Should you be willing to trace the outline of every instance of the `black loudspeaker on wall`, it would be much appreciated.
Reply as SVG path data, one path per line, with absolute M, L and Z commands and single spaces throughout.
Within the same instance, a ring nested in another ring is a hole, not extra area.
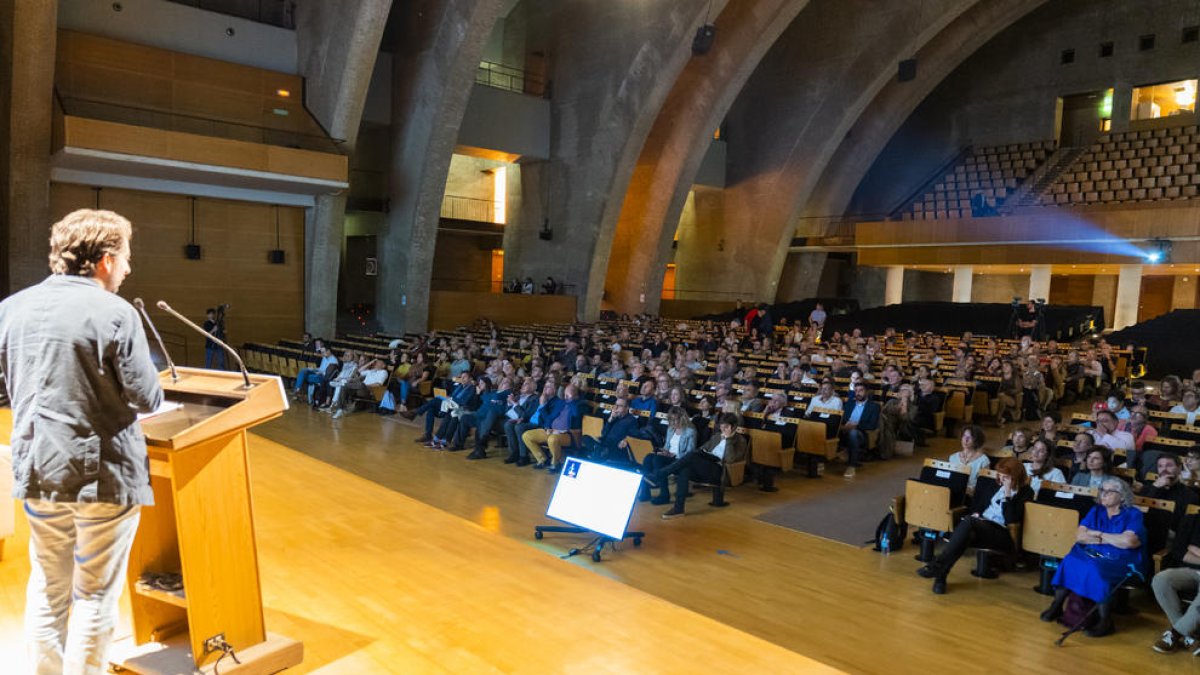
M 547 241 L 552 240 L 553 232 L 550 226 L 549 218 L 543 218 L 543 226 L 539 233 L 539 239 Z
M 285 264 L 285 251 L 281 249 L 276 249 L 268 251 L 268 262 L 272 264 Z
M 914 80 L 916 78 L 917 70 L 917 63 L 916 59 L 907 59 L 899 62 L 898 73 L 898 80 L 901 82 L 906 82 Z
M 698 28 L 693 41 L 692 50 L 694 54 L 699 55 L 706 54 L 712 47 L 715 36 L 715 26 L 711 24 L 705 24 Z
M 201 259 L 201 246 L 197 244 L 187 244 L 185 247 L 185 257 L 190 260 L 197 260 Z

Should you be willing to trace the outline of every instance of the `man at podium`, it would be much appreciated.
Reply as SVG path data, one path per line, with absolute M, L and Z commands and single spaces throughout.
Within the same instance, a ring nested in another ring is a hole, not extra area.
M 115 294 L 130 271 L 131 222 L 114 212 L 82 209 L 69 214 L 51 228 L 49 261 L 52 274 L 47 279 L 0 302 L 0 366 L 13 407 L 14 497 L 24 500 L 30 527 L 30 577 L 27 592 L 25 630 L 30 659 L 37 673 L 104 673 L 130 550 L 137 529 L 141 506 L 153 503 L 146 443 L 135 414 L 156 410 L 164 396 L 137 311 Z

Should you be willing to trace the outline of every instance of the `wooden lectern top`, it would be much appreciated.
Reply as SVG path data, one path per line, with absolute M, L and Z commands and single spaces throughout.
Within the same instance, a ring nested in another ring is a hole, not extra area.
M 167 402 L 177 404 L 182 407 L 143 418 L 142 425 L 148 445 L 154 447 L 178 450 L 215 437 L 247 428 L 282 415 L 288 407 L 288 400 L 281 379 L 272 375 L 250 375 L 251 388 L 246 390 L 242 373 L 182 367 L 177 369 L 179 380 L 172 383 L 169 371 L 165 370 L 159 374 Z

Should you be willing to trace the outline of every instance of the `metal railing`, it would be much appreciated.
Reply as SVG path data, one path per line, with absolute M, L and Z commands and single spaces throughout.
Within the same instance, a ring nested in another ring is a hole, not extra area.
M 496 223 L 495 215 L 496 201 L 452 195 L 444 195 L 442 203 L 440 217 L 445 218 L 477 222 Z
M 521 69 L 493 62 L 481 61 L 476 72 L 475 83 L 508 91 L 541 97 L 545 97 L 547 93 L 546 83 L 542 77 Z
M 201 116 L 118 104 L 109 102 L 63 95 L 56 92 L 56 97 L 65 115 L 74 116 L 156 129 L 189 133 L 206 136 L 329 153 L 344 154 L 340 146 L 343 141 L 325 136 Z
M 664 289 L 660 299 L 677 300 L 701 300 L 734 302 L 739 299 L 745 302 L 753 301 L 757 295 L 752 291 L 717 291 L 674 288 L 676 289 Z

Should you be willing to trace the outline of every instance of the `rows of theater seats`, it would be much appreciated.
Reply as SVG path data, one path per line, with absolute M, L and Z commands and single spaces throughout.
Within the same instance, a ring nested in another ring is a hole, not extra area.
M 771 378 L 777 364 L 787 357 L 781 353 L 766 355 L 744 352 L 735 354 L 742 367 L 754 367 L 761 385 L 760 395 L 765 398 L 779 392 L 787 398 L 787 408 L 782 418 L 771 423 L 760 414 L 743 414 L 744 431 L 750 439 L 751 462 L 787 473 L 801 457 L 812 476 L 822 463 L 838 456 L 837 435 L 828 434 L 826 422 L 805 419 L 807 403 L 816 392 L 816 383 L 793 389 L 788 382 Z M 964 380 L 955 376 L 953 352 L 960 338 L 945 335 L 939 367 L 932 370 L 937 392 L 941 392 L 941 409 L 936 412 L 930 433 L 952 432 L 957 425 L 997 416 L 999 378 L 979 375 Z M 301 351 L 299 343 L 285 340 L 276 345 L 248 344 L 243 347 L 249 367 L 293 379 L 300 368 L 316 363 L 314 355 Z M 915 349 L 902 344 L 893 346 L 877 354 L 871 370 L 880 372 L 885 362 L 894 362 L 907 373 L 933 354 L 931 349 Z M 618 381 L 611 378 L 589 376 L 587 397 L 601 425 L 611 409 Z M 350 348 L 385 358 L 394 336 L 347 336 L 327 342 L 337 353 Z M 559 324 L 499 328 L 501 338 L 534 334 L 551 346 L 561 344 L 568 327 Z M 697 383 L 687 394 L 691 407 L 703 396 L 713 395 L 717 387 L 714 369 L 696 371 Z M 491 335 L 481 330 L 461 330 L 438 333 L 445 338 L 472 336 L 477 344 L 485 344 Z M 1124 377 L 1133 355 L 1117 350 L 1118 362 L 1113 374 Z M 845 401 L 849 395 L 849 377 L 833 377 L 836 393 Z M 873 397 L 882 401 L 879 380 L 866 382 Z M 606 329 L 615 332 L 624 327 L 634 329 L 633 325 L 605 324 Z M 730 485 L 741 483 L 741 471 L 730 474 Z M 829 365 L 820 365 L 818 380 L 829 373 Z M 1001 340 L 1002 349 L 1011 350 L 1015 344 L 1009 340 Z M 520 357 L 529 351 L 509 348 L 510 354 Z M 732 389 L 738 397 L 746 387 L 736 383 Z M 875 445 L 876 434 L 869 434 L 868 448 Z M 474 368 L 481 372 L 487 365 L 477 360 Z M 663 411 L 653 423 L 666 424 Z M 686 330 L 670 337 L 685 337 Z M 621 357 L 628 358 L 632 352 L 625 350 Z M 677 331 L 664 327 L 670 334 Z
M 930 220 L 972 216 L 972 198 L 981 195 L 990 205 L 1000 205 L 1055 151 L 1055 143 L 1053 140 L 975 148 L 957 165 L 901 215 L 903 220 Z
M 1200 162 L 1200 131 L 1196 125 L 1113 133 L 1102 137 L 1095 142 L 1039 196 L 1039 203 L 1044 206 L 1065 205 L 1112 204 L 1190 199 L 1200 194 L 1200 174 L 1197 169 Z

